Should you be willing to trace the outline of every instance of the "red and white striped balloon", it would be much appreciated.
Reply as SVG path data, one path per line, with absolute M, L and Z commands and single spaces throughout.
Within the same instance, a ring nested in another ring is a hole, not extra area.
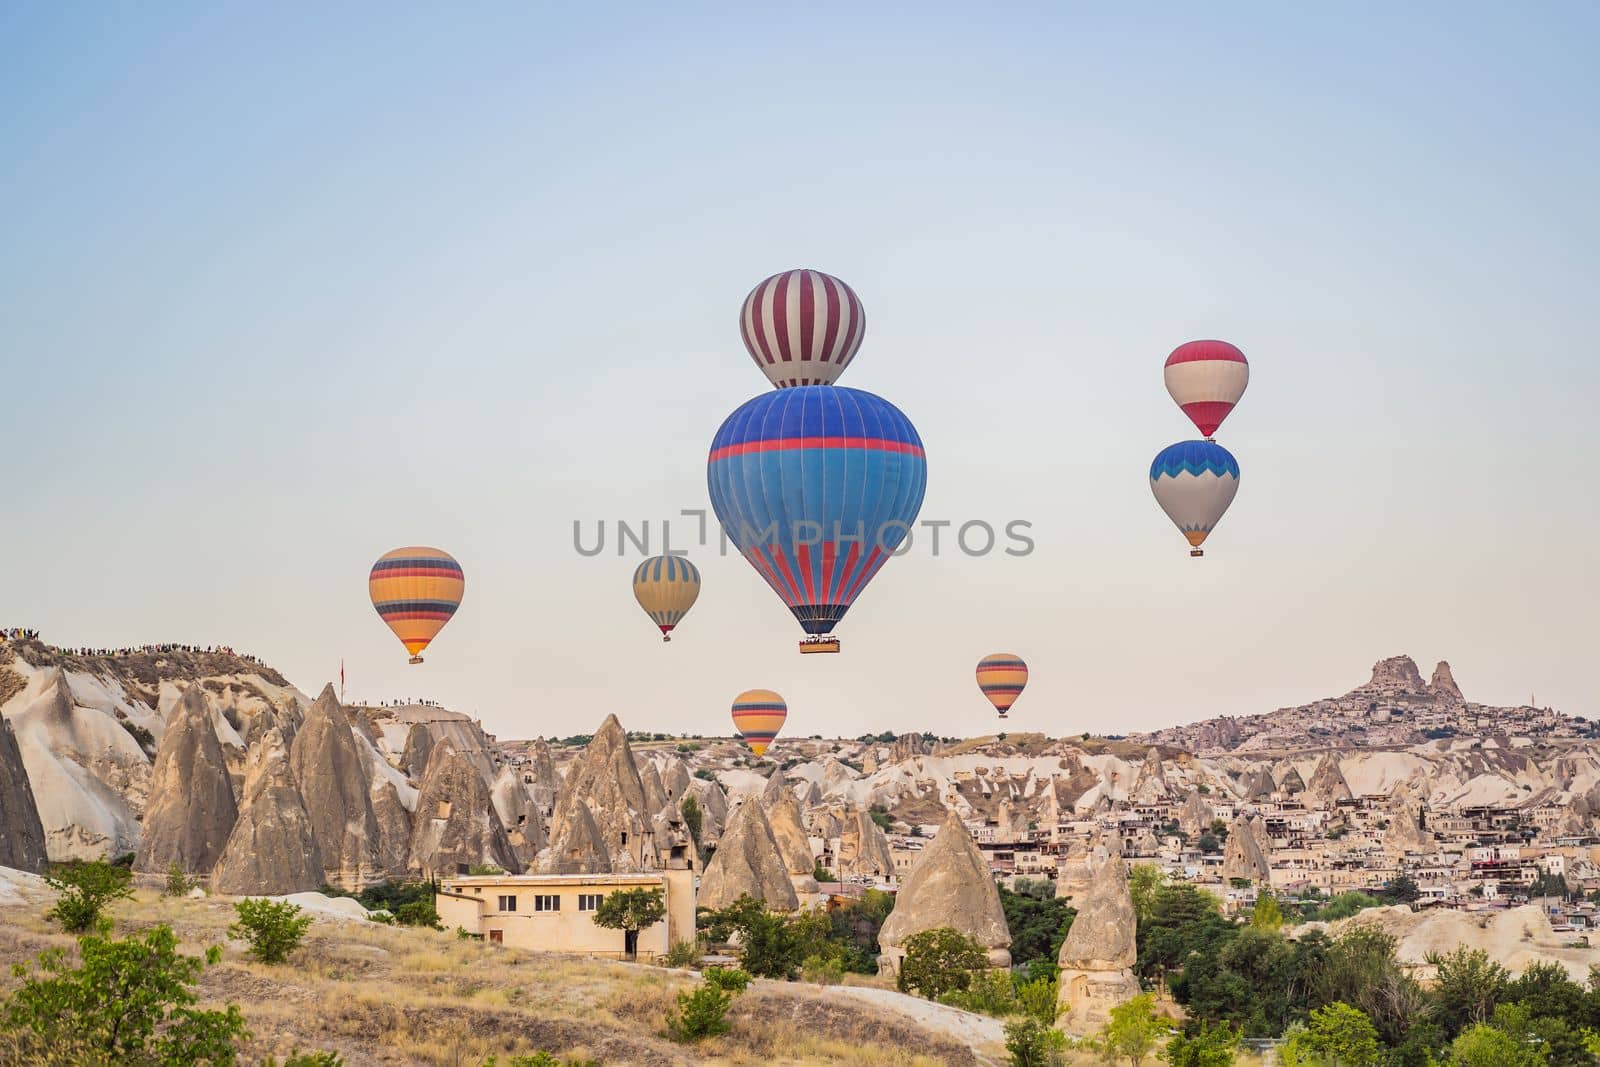
M 1242 351 L 1228 342 L 1216 340 L 1196 340 L 1181 345 L 1170 354 L 1164 368 L 1165 385 L 1170 395 L 1206 438 L 1210 438 L 1240 399 L 1248 384 L 1250 367 Z
M 864 310 L 855 293 L 842 280 L 816 270 L 796 269 L 771 276 L 755 287 L 745 300 L 740 317 L 741 334 L 749 354 L 777 388 L 834 383 L 860 348 L 865 328 Z

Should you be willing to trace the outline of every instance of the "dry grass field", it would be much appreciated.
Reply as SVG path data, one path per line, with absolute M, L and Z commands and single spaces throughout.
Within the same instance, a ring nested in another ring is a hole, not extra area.
M 544 1051 L 612 1064 L 785 1064 L 932 1065 L 1004 1062 L 1004 1052 L 992 1043 L 976 1049 L 903 1013 L 860 1001 L 836 989 L 795 983 L 758 982 L 733 1004 L 730 1033 L 695 1046 L 675 1045 L 664 1036 L 664 1018 L 678 990 L 697 980 L 687 972 L 530 952 L 456 938 L 456 934 L 319 918 L 299 950 L 282 966 L 255 963 L 225 934 L 234 912 L 226 899 L 169 899 L 142 888 L 135 898 L 112 908 L 118 937 L 163 922 L 174 928 L 183 950 L 197 955 L 213 944 L 223 945 L 223 961 L 205 973 L 200 992 L 207 1003 L 238 1002 L 253 1034 L 241 1062 L 252 1065 L 295 1048 L 337 1050 L 352 1067 L 384 1064 L 477 1067 L 488 1057 Z M 0 963 L 31 959 L 47 948 L 75 944 L 43 919 L 48 898 L 0 907 Z M 0 992 L 17 984 L 7 968 L 0 976 Z

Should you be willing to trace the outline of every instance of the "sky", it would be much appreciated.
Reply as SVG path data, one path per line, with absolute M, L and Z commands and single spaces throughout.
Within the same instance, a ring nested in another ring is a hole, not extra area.
M 352 698 L 424 697 L 475 715 L 502 738 L 586 733 L 613 711 L 629 729 L 726 734 L 732 696 L 762 686 L 787 697 L 791 735 L 919 730 L 970 736 L 997 728 L 972 676 L 980 655 L 1016 651 L 1033 670 L 1009 729 L 1117 733 L 1300 703 L 1353 688 L 1384 655 L 1449 660 L 1469 699 L 1599 715 L 1595 446 L 1600 225 L 1600 10 L 1589 4 L 1105 5 L 670 5 L 350 5 L 0 5 L 0 532 L 0 626 L 36 626 L 55 644 L 223 643 L 259 654 L 310 693 L 345 669 Z M 929 455 L 924 520 L 1030 523 L 1031 554 L 968 556 L 922 536 L 878 575 L 840 625 L 841 656 L 797 656 L 798 625 L 744 560 L 694 543 L 709 441 L 726 414 L 768 386 L 741 346 L 736 313 L 756 281 L 798 265 L 835 273 L 861 295 L 868 333 L 842 383 L 885 395 L 916 423 Z M 1226 337 L 1251 359 L 1250 389 L 1218 435 L 1243 471 L 1238 497 L 1197 561 L 1149 494 L 1150 457 L 1195 432 L 1162 388 L 1164 356 L 1193 337 Z M 371 609 L 364 580 L 377 555 L 407 543 L 446 547 L 468 574 L 464 606 L 415 668 Z M 637 551 L 617 551 L 616 522 L 671 531 L 705 575 L 700 602 L 666 645 L 630 595 Z

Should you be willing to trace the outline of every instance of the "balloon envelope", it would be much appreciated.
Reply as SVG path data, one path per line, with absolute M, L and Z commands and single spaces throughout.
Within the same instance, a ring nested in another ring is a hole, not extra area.
M 907 535 L 920 509 L 926 485 L 926 463 L 920 438 L 909 420 L 890 403 L 870 393 L 836 386 L 798 386 L 764 394 L 739 407 L 724 423 L 713 440 L 708 463 L 708 488 L 714 510 L 728 537 L 789 608 L 809 635 L 827 635 Z
M 672 554 L 645 559 L 633 574 L 633 592 L 640 606 L 658 626 L 665 640 L 670 640 L 670 633 L 694 604 L 700 591 L 701 579 L 697 568 L 686 559 Z
M 1210 438 L 1240 399 L 1248 384 L 1250 367 L 1242 351 L 1228 342 L 1215 340 L 1199 340 L 1182 344 L 1170 354 L 1164 368 L 1165 383 L 1170 395 L 1206 438 Z
M 1021 657 L 1010 653 L 994 653 L 982 658 L 977 665 L 976 676 L 980 689 L 1003 719 L 1023 690 L 1028 680 L 1028 669 Z
M 752 290 L 741 308 L 740 324 L 743 343 L 758 366 L 777 387 L 833 383 L 851 361 L 862 343 L 865 324 L 864 313 L 858 297 L 842 280 L 816 270 L 797 269 L 770 276 Z
M 1157 455 L 1150 468 L 1150 484 L 1157 502 L 1188 540 L 1192 548 L 1198 549 L 1233 501 L 1239 484 L 1240 472 L 1235 458 L 1223 447 L 1211 441 L 1186 441 L 1169 446 Z
M 742 693 L 735 698 L 732 707 L 732 719 L 735 727 L 746 743 L 758 757 L 763 756 L 768 747 L 782 727 L 787 717 L 786 704 L 780 695 L 773 691 L 764 689 L 754 689 Z
M 414 546 L 392 550 L 379 558 L 369 573 L 369 594 L 376 611 L 411 654 L 413 663 L 421 663 L 420 655 L 459 608 L 464 592 L 464 577 L 461 567 L 448 553 L 436 548 Z

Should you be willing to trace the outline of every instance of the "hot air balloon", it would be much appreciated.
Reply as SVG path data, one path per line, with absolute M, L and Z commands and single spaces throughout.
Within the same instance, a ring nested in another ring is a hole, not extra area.
M 1019 656 L 1009 653 L 995 653 L 983 657 L 978 663 L 976 670 L 977 682 L 982 692 L 1003 719 L 1022 692 L 1028 680 L 1028 669 L 1026 664 Z
M 671 641 L 670 633 L 694 604 L 700 591 L 701 579 L 697 568 L 686 559 L 675 555 L 662 555 L 645 559 L 633 574 L 633 592 L 641 607 L 659 627 L 665 641 Z
M 740 315 L 741 334 L 746 348 L 758 365 L 777 388 L 835 382 L 859 349 L 864 335 L 864 313 L 857 295 L 840 279 L 815 270 L 797 269 L 771 276 L 755 287 L 745 300 Z
M 457 561 L 441 549 L 426 547 L 406 547 L 387 552 L 373 565 L 369 577 L 369 592 L 374 608 L 411 654 L 410 664 L 423 663 L 421 654 L 458 609 L 464 593 L 464 574 Z
M 813 640 L 801 644 L 802 651 L 838 651 L 836 640 L 825 640 L 859 594 L 907 536 L 925 495 L 926 465 L 920 438 L 910 421 L 890 403 L 870 393 L 837 386 L 798 386 L 764 394 L 742 405 L 723 424 L 713 440 L 708 461 L 708 486 L 713 508 L 727 536 L 780 597 Z
M 1212 441 L 1185 441 L 1169 446 L 1157 455 L 1150 468 L 1150 483 L 1157 502 L 1192 545 L 1190 556 L 1203 556 L 1201 545 L 1228 509 L 1237 491 L 1240 475 L 1238 464 L 1232 454 Z
M 1241 397 L 1249 381 L 1249 366 L 1244 354 L 1234 345 L 1220 340 L 1199 340 L 1182 344 L 1170 354 L 1164 368 L 1165 385 L 1170 395 L 1206 438 L 1210 439 Z
M 732 718 L 735 728 L 757 757 L 762 757 L 782 727 L 787 717 L 787 709 L 783 698 L 773 690 L 753 689 L 737 695 L 732 705 Z

